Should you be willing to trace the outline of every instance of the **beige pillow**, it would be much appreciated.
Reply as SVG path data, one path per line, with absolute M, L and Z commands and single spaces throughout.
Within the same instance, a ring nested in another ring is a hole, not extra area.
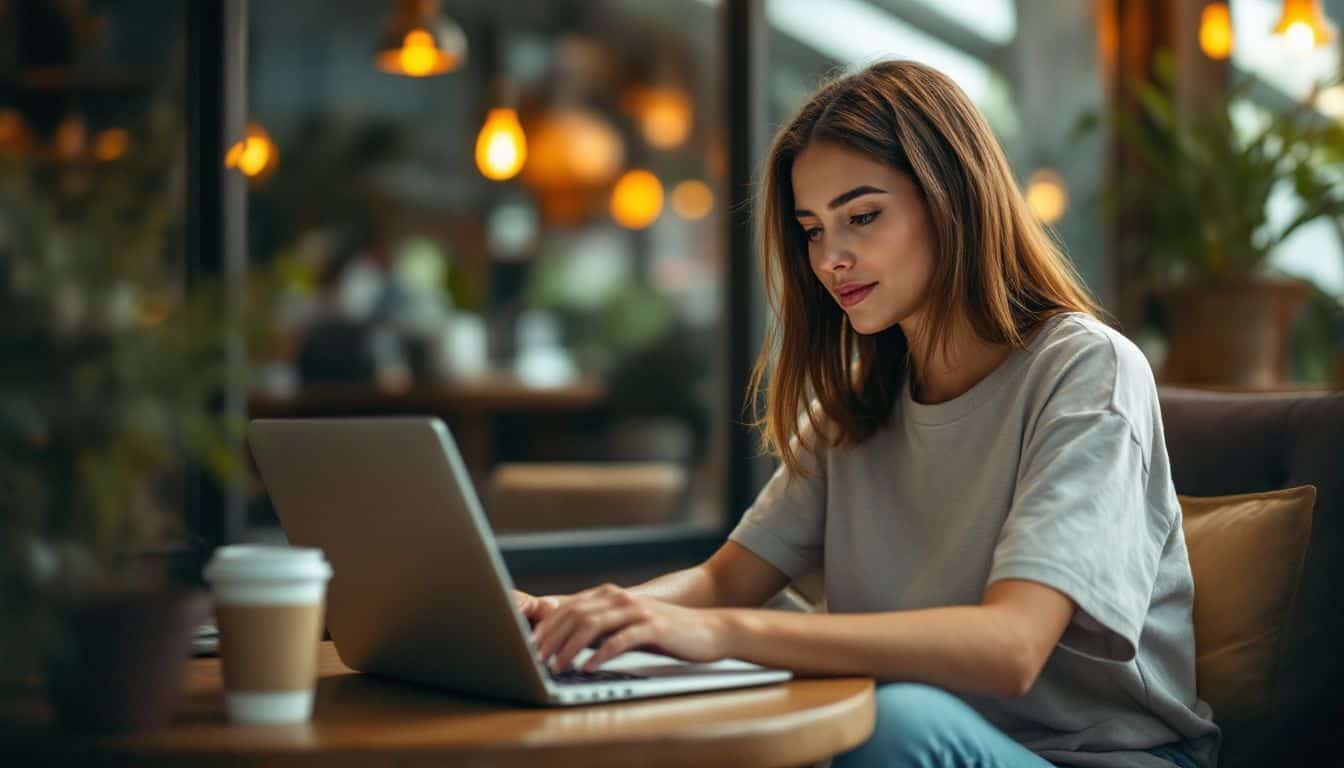
M 1312 485 L 1269 492 L 1217 497 L 1179 497 L 1195 592 L 1194 612 L 1197 658 L 1197 685 L 1200 698 L 1209 703 L 1217 720 L 1263 717 L 1267 712 L 1278 641 L 1296 593 L 1310 535 L 1316 488 Z

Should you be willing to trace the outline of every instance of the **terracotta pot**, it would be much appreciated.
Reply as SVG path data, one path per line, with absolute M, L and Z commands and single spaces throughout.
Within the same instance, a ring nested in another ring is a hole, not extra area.
M 1186 284 L 1172 287 L 1159 292 L 1171 320 L 1171 337 L 1163 378 L 1169 384 L 1256 389 L 1271 388 L 1282 383 L 1292 326 L 1309 293 L 1310 284 L 1300 280 L 1270 280 L 1266 279 L 1216 284 Z
M 167 588 L 144 591 L 133 591 L 92 598 L 70 606 L 66 613 L 67 642 L 50 660 L 48 680 L 49 699 L 60 726 L 74 731 L 125 732 L 160 727 L 170 720 L 183 685 L 193 629 L 208 618 L 210 605 L 207 592 L 191 589 Z

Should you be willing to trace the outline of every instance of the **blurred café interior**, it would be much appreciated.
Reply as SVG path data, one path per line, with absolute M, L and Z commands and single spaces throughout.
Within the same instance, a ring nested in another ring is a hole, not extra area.
M 1340 34 L 1344 0 L 1298 3 L 1273 0 L 755 0 L 0 0 L 0 355 L 0 474 L 6 614 L 24 616 L 24 583 L 127 578 L 128 554 L 160 553 L 190 576 L 220 543 L 284 540 L 276 516 L 248 460 L 239 425 L 252 417 L 435 414 L 449 425 L 518 586 L 543 593 L 609 580 L 627 584 L 700 561 L 721 543 L 774 466 L 760 454 L 744 389 L 769 316 L 752 237 L 752 194 L 769 136 L 823 77 L 888 57 L 919 59 L 951 75 L 989 119 L 1035 213 L 1049 225 L 1118 326 L 1148 354 L 1160 381 L 1217 389 L 1266 391 L 1344 388 L 1344 140 Z M 1194 139 L 1225 160 L 1199 164 L 1134 138 L 1170 126 L 1174 115 L 1190 116 Z M 1302 121 L 1282 150 L 1301 162 L 1270 167 L 1240 149 L 1283 114 Z M 1202 208 L 1192 189 L 1243 190 Z M 1210 284 L 1249 287 L 1215 303 Z

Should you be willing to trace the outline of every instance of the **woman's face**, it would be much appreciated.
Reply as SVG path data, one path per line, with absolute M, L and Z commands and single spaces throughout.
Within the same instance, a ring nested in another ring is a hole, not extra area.
M 795 159 L 791 174 L 797 222 L 805 234 L 811 271 L 848 316 L 852 327 L 861 334 L 875 334 L 899 323 L 909 336 L 917 324 L 934 264 L 934 243 L 926 206 L 916 186 L 907 176 L 868 156 L 833 143 L 816 142 L 805 147 Z

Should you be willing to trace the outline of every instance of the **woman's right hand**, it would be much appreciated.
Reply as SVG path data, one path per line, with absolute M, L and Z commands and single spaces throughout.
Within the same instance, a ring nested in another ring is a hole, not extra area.
M 528 621 L 533 626 L 556 610 L 563 600 L 563 596 L 534 596 L 518 590 L 513 590 L 515 601 L 519 610 Z

